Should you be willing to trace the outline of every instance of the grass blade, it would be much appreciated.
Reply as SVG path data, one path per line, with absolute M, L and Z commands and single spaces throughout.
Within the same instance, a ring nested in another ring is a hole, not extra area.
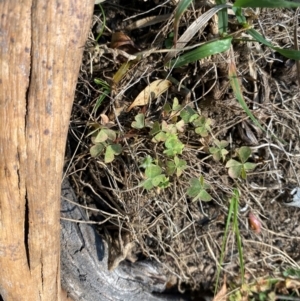
M 227 217 L 225 229 L 224 234 L 221 251 L 220 260 L 219 264 L 217 267 L 217 273 L 215 289 L 215 294 L 216 294 L 218 287 L 219 278 L 221 270 L 221 266 L 222 266 L 224 260 L 225 248 L 226 243 L 228 235 L 229 229 L 230 224 L 232 215 L 234 212 L 234 203 L 231 199 Z
M 242 7 L 244 8 L 249 7 L 254 8 L 258 7 L 265 8 L 295 8 L 300 7 L 300 3 L 296 3 L 291 1 L 279 0 L 236 0 L 234 4 L 235 7 Z
M 201 34 L 200 30 L 206 26 L 207 26 L 207 22 L 213 17 L 213 15 L 220 11 L 222 9 L 226 9 L 231 6 L 227 4 L 222 4 L 212 8 L 206 12 L 204 13 L 191 24 L 181 36 L 178 40 L 176 44 L 176 50 L 178 50 L 184 48 L 189 41 L 196 35 L 194 34 Z M 177 51 L 169 51 L 164 60 L 165 64 L 171 60 L 177 53 Z
M 232 53 L 231 58 L 231 59 L 229 63 L 229 77 L 231 86 L 238 101 L 245 112 L 253 122 L 256 125 L 262 130 L 266 133 L 266 131 L 260 124 L 249 109 L 243 97 L 243 93 L 242 92 L 240 83 L 237 76 L 236 67 L 234 61 L 234 57 Z
M 174 18 L 174 44 L 175 46 L 177 41 L 178 35 L 178 28 L 181 15 L 183 14 L 192 1 L 193 0 L 181 0 L 177 7 Z
M 227 33 L 228 27 L 228 17 L 227 8 L 225 8 L 218 12 L 218 27 L 219 33 L 221 36 Z M 215 0 L 216 4 L 219 5 L 226 4 L 226 0 Z
M 269 42 L 261 35 L 254 29 L 250 29 L 246 31 L 257 41 L 269 47 L 278 52 L 284 56 L 290 59 L 296 60 L 300 60 L 300 52 L 299 50 L 291 49 L 284 49 L 277 47 L 275 47 Z
M 239 231 L 238 220 L 238 209 L 239 197 L 239 193 L 237 189 L 235 189 L 234 192 L 234 196 L 232 197 L 233 207 L 233 226 L 236 237 L 238 252 L 239 254 L 240 268 L 242 280 L 242 283 L 244 283 L 244 269 L 243 252 L 241 239 Z
M 298 16 L 300 9 L 299 7 L 296 11 L 294 21 L 294 46 L 295 50 L 299 50 L 298 43 L 297 33 L 298 25 Z M 298 86 L 300 89 L 300 61 L 297 61 L 296 63 L 297 71 Z
M 228 38 L 211 42 L 207 43 L 204 45 L 200 47 L 182 55 L 178 58 L 171 61 L 170 65 L 174 66 L 174 68 L 180 67 L 212 55 L 226 51 L 230 48 L 232 39 L 232 37 L 228 37 Z

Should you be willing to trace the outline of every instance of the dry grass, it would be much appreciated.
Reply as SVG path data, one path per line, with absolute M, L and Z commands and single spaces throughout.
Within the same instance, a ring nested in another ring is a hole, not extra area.
M 242 238 L 246 277 L 249 281 L 265 275 L 279 275 L 281 271 L 288 267 L 300 268 L 300 209 L 285 206 L 290 189 L 300 185 L 299 179 L 300 147 L 300 115 L 299 90 L 296 84 L 296 70 L 292 62 L 284 60 L 269 49 L 251 41 L 234 43 L 235 60 L 247 104 L 261 124 L 280 139 L 275 139 L 260 130 L 252 123 L 234 98 L 228 84 L 227 54 L 213 56 L 200 62 L 178 69 L 164 70 L 164 43 L 172 29 L 172 17 L 168 15 L 167 20 L 149 27 L 131 30 L 128 36 L 151 53 L 132 67 L 95 112 L 94 107 L 101 92 L 93 80 L 96 76 L 110 83 L 125 58 L 113 51 L 108 51 L 105 44 L 95 46 L 95 28 L 101 21 L 101 16 L 95 16 L 80 75 L 70 128 L 67 176 L 73 180 L 74 188 L 84 204 L 98 209 L 97 215 L 91 213 L 91 219 L 100 223 L 99 230 L 111 243 L 111 253 L 110 266 L 112 270 L 118 263 L 118 254 L 132 261 L 144 258 L 153 258 L 165 267 L 166 273 L 175 276 L 179 289 L 204 287 L 211 288 L 214 284 L 222 243 L 229 199 L 236 186 L 240 192 L 239 228 Z M 138 112 L 138 108 L 127 114 L 125 109 L 143 88 L 157 78 L 166 78 L 167 74 L 173 78 L 173 88 L 145 109 L 148 120 L 163 120 L 162 106 L 178 97 L 182 105 L 190 105 L 202 115 L 213 120 L 210 135 L 204 138 L 196 135 L 189 126 L 179 137 L 185 146 L 181 159 L 186 160 L 188 167 L 181 177 L 170 176 L 171 185 L 166 189 L 153 189 L 148 192 L 138 186 L 144 178 L 143 170 L 139 167 L 143 158 L 149 155 L 161 162 L 165 160 L 162 144 L 153 144 L 149 132 L 132 130 L 131 123 Z M 254 27 L 280 47 L 293 47 L 293 36 L 294 12 L 290 10 L 267 10 L 261 9 L 252 21 Z M 215 138 L 229 141 L 229 157 L 233 157 L 236 148 L 247 145 L 251 147 L 253 154 L 251 160 L 257 163 L 257 168 L 247 176 L 247 180 L 231 180 L 223 163 L 214 161 L 208 150 Z M 102 156 L 93 159 L 90 155 L 91 139 L 88 135 L 92 129 L 89 124 L 94 123 L 101 124 L 101 114 L 107 115 L 118 133 L 124 151 L 111 163 L 105 164 Z M 110 4 L 104 4 L 108 26 L 104 31 L 102 43 L 109 39 L 112 25 L 119 29 L 146 16 L 170 14 L 175 9 L 171 1 L 166 1 L 146 12 L 141 12 L 132 19 L 132 11 L 118 6 L 115 0 Z M 223 271 L 229 279 L 239 283 L 238 254 L 234 236 L 231 232 L 227 238 Z M 192 203 L 186 192 L 188 187 L 189 179 L 202 175 L 210 185 L 213 201 Z M 210 5 L 201 2 L 182 17 L 179 35 Z M 215 19 L 209 22 L 193 39 L 189 45 L 197 44 L 215 37 Z M 252 231 L 247 218 L 249 211 L 254 212 L 262 222 L 262 232 L 258 235 Z M 230 26 L 233 32 L 239 29 L 232 19 Z M 128 21 L 121 23 L 126 16 Z

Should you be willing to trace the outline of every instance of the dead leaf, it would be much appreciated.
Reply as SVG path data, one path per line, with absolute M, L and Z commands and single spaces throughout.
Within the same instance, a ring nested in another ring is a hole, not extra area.
M 152 100 L 156 98 L 165 92 L 171 86 L 171 82 L 168 80 L 159 79 L 154 81 L 149 85 L 141 92 L 139 94 L 134 101 L 129 107 L 126 112 L 128 112 L 133 108 L 137 106 L 143 106 L 148 104 L 151 98 L 151 100 Z
M 160 15 L 147 17 L 136 21 L 132 23 L 125 28 L 128 31 L 133 30 L 138 28 L 138 29 L 156 24 L 156 23 L 163 22 L 167 20 L 171 17 L 171 14 L 167 14 L 163 15 Z
M 213 300 L 214 301 L 226 301 L 227 298 L 226 297 L 227 292 L 226 281 L 226 276 L 224 276 L 224 282 L 220 290 L 216 295 Z
M 110 47 L 114 49 L 120 49 L 130 54 L 133 54 L 141 50 L 137 47 L 130 37 L 122 32 L 116 32 L 112 34 L 112 38 L 111 40 Z
M 287 289 L 291 289 L 295 290 L 296 289 L 298 290 L 300 287 L 300 281 L 295 279 L 286 279 L 286 287 Z
M 108 116 L 104 114 L 100 114 L 101 120 L 101 124 L 103 125 L 107 125 L 105 124 L 109 123 L 110 120 L 109 120 Z

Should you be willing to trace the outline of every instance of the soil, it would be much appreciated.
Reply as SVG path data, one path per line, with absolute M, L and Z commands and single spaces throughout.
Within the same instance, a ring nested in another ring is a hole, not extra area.
M 276 51 L 255 42 L 230 14 L 228 32 L 234 36 L 232 50 L 205 58 L 178 68 L 168 68 L 163 64 L 173 42 L 175 4 L 171 1 L 132 1 L 112 0 L 102 3 L 102 9 L 96 6 L 89 39 L 86 44 L 71 121 L 67 155 L 66 174 L 71 181 L 81 203 L 100 210 L 97 214 L 91 212 L 90 219 L 99 222 L 98 231 L 110 245 L 110 269 L 114 269 L 119 263 L 118 258 L 134 262 L 147 258 L 155 260 L 162 264 L 170 280 L 169 287 L 178 290 L 195 292 L 202 290 L 214 291 L 217 280 L 221 286 L 225 274 L 232 287 L 236 287 L 242 283 L 238 242 L 240 237 L 246 281 L 251 283 L 261 277 L 281 277 L 287 268 L 300 269 L 300 199 L 294 189 L 299 187 L 300 149 L 299 128 L 300 110 L 297 68 L 295 61 L 283 57 Z M 175 97 L 183 109 L 188 107 L 211 122 L 207 135 L 197 135 L 190 122 L 177 134 L 184 147 L 178 158 L 186 161 L 187 167 L 180 176 L 173 174 L 168 175 L 170 185 L 166 188 L 156 187 L 147 191 L 140 185 L 145 179 L 145 169 L 140 166 L 148 155 L 165 172 L 168 159 L 164 153 L 164 142 L 154 143 L 149 128 L 135 129 L 132 124 L 138 114 L 143 113 L 148 123 L 154 122 L 176 124 L 181 117 L 166 114 L 166 105 L 172 106 Z M 259 9 L 246 11 L 247 22 L 275 46 L 290 49 L 294 47 L 294 33 L 295 10 L 281 9 Z M 91 147 L 95 145 L 95 136 L 101 128 L 108 128 L 118 133 L 113 142 L 121 145 L 122 151 L 109 163 L 105 162 L 104 152 L 95 157 L 90 154 Z M 246 179 L 230 177 L 225 163 L 232 159 L 239 160 L 236 152 L 243 146 L 251 147 L 251 155 L 247 161 L 256 164 L 255 169 L 248 171 Z M 147 86 L 158 79 L 171 81 L 171 88 L 143 106 L 137 106 L 128 112 L 128 107 Z M 214 5 L 209 1 L 197 1 L 181 16 L 178 34 L 179 38 L 194 21 Z M 229 81 L 228 69 L 235 62 L 239 82 L 247 105 L 264 130 L 249 118 L 237 100 Z M 218 38 L 217 21 L 214 15 L 194 36 L 186 47 L 192 46 Z M 195 200 L 187 193 L 191 179 L 202 177 L 209 186 L 208 192 L 212 199 L 208 202 Z M 236 190 L 239 190 L 237 223 L 239 231 L 238 238 L 231 222 L 225 235 L 230 203 Z M 225 160 L 215 160 L 209 149 L 215 145 L 215 139 L 227 141 Z M 218 279 L 218 266 L 223 255 L 221 273 Z M 153 19 L 157 21 L 150 26 L 145 22 Z M 120 67 L 125 68 L 125 75 L 120 75 Z

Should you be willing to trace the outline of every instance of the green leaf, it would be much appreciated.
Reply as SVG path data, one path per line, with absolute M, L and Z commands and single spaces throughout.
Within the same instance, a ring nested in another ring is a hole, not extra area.
M 152 179 L 161 174 L 162 172 L 162 170 L 160 166 L 152 164 L 154 165 L 150 165 L 145 171 L 145 174 L 147 178 L 152 178 Z
M 222 159 L 224 161 L 228 152 L 227 150 L 222 148 L 210 147 L 209 150 L 210 153 L 212 154 L 215 161 L 220 161 Z
M 196 127 L 195 132 L 203 137 L 205 137 L 209 134 L 208 133 L 210 130 L 211 119 L 207 119 L 203 116 L 198 117 L 193 123 L 194 126 Z
M 157 176 L 152 178 L 152 182 L 153 186 L 158 187 L 156 186 L 160 186 L 158 185 L 166 180 L 166 178 L 164 174 L 161 174 Z
M 290 59 L 296 60 L 300 60 L 300 52 L 299 50 L 291 49 L 284 49 L 277 47 L 274 46 L 269 42 L 261 35 L 254 29 L 250 29 L 246 31 L 257 41 L 269 47 L 278 52 L 284 56 Z
M 190 186 L 187 191 L 187 194 L 191 197 L 193 197 L 193 202 L 199 200 L 206 201 L 210 201 L 212 198 L 206 191 L 210 186 L 204 182 L 204 179 L 202 175 L 200 178 L 192 178 L 190 181 Z
M 95 143 L 104 142 L 108 139 L 108 136 L 104 130 L 102 128 L 102 131 L 101 129 L 95 138 L 94 141 Z
M 146 158 L 145 158 L 140 166 L 141 167 L 145 169 L 146 169 L 152 165 L 155 165 L 151 162 L 153 162 L 153 160 L 151 156 L 149 155 L 148 154 Z
M 104 150 L 105 148 L 105 144 L 99 143 L 98 143 L 94 145 L 90 148 L 90 153 L 92 157 L 96 157 L 101 154 Z
M 176 10 L 174 18 L 175 18 L 175 21 L 179 20 L 179 19 L 184 12 L 190 4 L 193 1 L 191 0 L 181 0 L 178 5 Z
M 155 121 L 152 128 L 150 132 L 150 135 L 154 135 L 153 136 L 160 132 L 161 130 L 160 125 L 158 121 Z
M 258 7 L 265 8 L 296 8 L 300 6 L 300 3 L 296 3 L 291 1 L 279 0 L 236 0 L 234 4 L 234 7 L 244 7 L 242 8 L 249 7 L 254 8 Z
M 170 134 L 165 143 L 166 148 L 167 148 L 163 153 L 167 155 L 168 156 L 173 156 L 177 154 L 182 154 L 182 152 L 184 148 L 184 144 L 178 139 L 177 135 L 173 134 Z
M 287 269 L 283 272 L 283 276 L 286 277 L 295 277 L 299 279 L 300 279 L 300 269 L 289 268 Z
M 181 159 L 176 156 L 174 157 L 174 161 L 167 161 L 167 174 L 170 175 L 174 174 L 176 172 L 177 177 L 180 177 L 183 172 L 183 170 L 187 168 L 187 163 L 186 161 Z
M 240 174 L 241 178 L 245 180 L 247 177 L 246 171 L 243 165 L 242 166 L 242 170 L 241 168 Z
M 218 141 L 220 140 L 216 139 L 215 138 L 214 142 L 217 146 L 218 148 L 222 149 L 228 146 L 229 144 L 229 142 L 225 140 Z
M 238 155 L 242 163 L 245 163 L 251 155 L 251 150 L 250 148 L 246 146 L 243 146 L 237 150 Z
M 228 151 L 224 148 L 227 147 L 229 143 L 228 142 L 224 140 L 220 141 L 217 138 L 216 140 L 215 138 L 214 143 L 217 147 L 211 147 L 209 148 L 209 152 L 212 154 L 215 161 L 220 161 L 222 157 L 222 160 L 225 161 L 226 156 L 228 153 Z
M 178 34 L 178 30 L 180 19 L 181 16 L 190 4 L 193 1 L 191 0 L 181 0 L 178 5 L 175 13 L 174 20 L 174 40 L 175 44 L 177 42 Z
M 145 115 L 143 114 L 139 114 L 135 116 L 135 121 L 132 122 L 131 126 L 136 129 L 141 129 L 145 127 Z
M 163 107 L 163 111 L 165 115 L 169 115 L 172 111 L 171 105 L 168 103 L 166 103 Z
M 204 126 L 202 127 L 197 127 L 195 130 L 195 132 L 201 136 L 202 137 L 206 137 L 208 136 L 208 132 L 206 128 Z
M 244 165 L 244 167 L 245 171 L 249 171 L 255 169 L 257 165 L 257 164 L 249 162 L 246 162 Z
M 166 141 L 167 137 L 166 133 L 164 132 L 160 132 L 156 135 L 155 136 L 151 141 L 155 143 Z
M 185 109 L 180 112 L 180 116 L 185 123 L 186 124 L 192 122 L 199 117 L 199 116 L 195 110 L 188 106 Z
M 187 163 L 186 161 L 181 159 L 176 156 L 175 156 L 174 160 L 176 167 L 176 171 L 177 169 L 176 173 L 177 177 L 180 177 L 181 173 L 182 175 L 183 170 L 187 168 Z
M 95 78 L 94 81 L 94 82 L 102 88 L 106 90 L 110 90 L 110 88 L 109 84 L 105 81 L 99 78 Z
M 149 190 L 153 188 L 154 186 L 152 183 L 152 178 L 150 178 L 145 180 L 139 185 L 145 188 L 147 190 Z
M 215 54 L 221 53 L 226 51 L 230 48 L 232 39 L 232 36 L 227 38 L 211 42 L 209 42 L 200 47 L 193 50 L 189 52 L 185 53 L 176 59 L 175 59 L 170 62 L 170 66 L 177 68 L 207 57 L 208 57 Z
M 173 45 L 174 33 L 170 33 L 164 42 L 166 50 L 167 49 L 173 48 L 172 47 Z
M 179 102 L 178 98 L 175 97 L 173 101 L 172 110 L 172 111 L 176 112 L 181 110 L 182 108 L 182 107 L 179 103 Z
M 244 165 L 242 163 L 233 159 L 231 159 L 226 163 L 225 167 L 228 168 L 240 166 Z
M 170 185 L 169 178 L 164 176 L 164 177 L 158 186 L 161 188 L 164 188 L 162 189 L 169 187 Z
M 229 168 L 228 171 L 229 176 L 232 178 L 239 178 L 242 172 L 243 166 L 244 165 L 240 162 L 233 159 L 230 159 L 226 164 L 225 168 Z
M 236 69 L 234 63 L 230 63 L 229 66 L 229 78 L 231 86 L 235 95 L 235 96 L 245 112 L 250 118 L 254 123 L 256 125 L 263 131 L 266 132 L 265 130 L 260 124 L 249 109 L 243 97 L 243 95 L 241 87 L 236 73 Z
M 104 142 L 108 140 L 114 141 L 116 138 L 116 132 L 110 129 L 104 128 L 100 130 L 100 131 L 97 135 L 94 141 L 95 143 Z
M 119 144 L 114 144 L 107 146 L 105 154 L 104 161 L 106 163 L 111 163 L 114 159 L 115 155 L 119 155 L 122 151 L 122 146 Z
M 218 11 L 218 25 L 219 33 L 222 37 L 222 35 L 227 33 L 228 27 L 228 17 L 227 8 L 221 9 L 223 10 Z M 217 5 L 226 4 L 226 0 L 217 0 L 215 1 Z
M 167 165 L 166 167 L 168 176 L 169 175 L 170 175 L 174 174 L 176 170 L 176 166 L 174 162 L 172 161 L 167 161 Z
M 197 198 L 203 201 L 207 202 L 211 200 L 212 198 L 211 196 L 207 191 L 203 190 L 201 191 L 200 191 L 198 196 Z

